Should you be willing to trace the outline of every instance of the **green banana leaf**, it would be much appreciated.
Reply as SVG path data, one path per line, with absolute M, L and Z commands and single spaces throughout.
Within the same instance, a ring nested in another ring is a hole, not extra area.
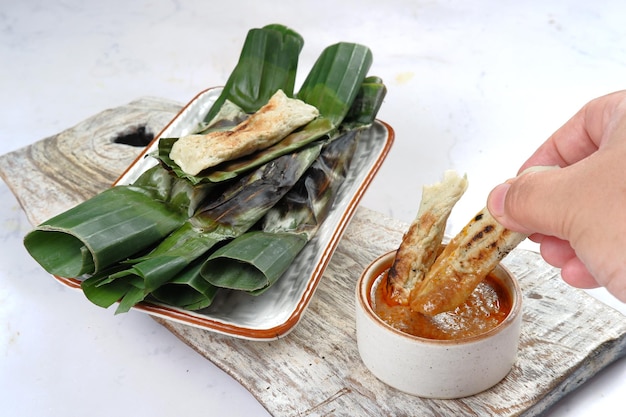
M 204 259 L 199 259 L 191 264 L 173 279 L 150 294 L 156 301 L 164 303 L 168 305 L 192 311 L 202 309 L 211 305 L 219 289 L 209 283 L 200 275 L 200 269 Z
M 186 214 L 178 210 L 173 210 L 171 205 L 153 198 L 143 190 L 132 186 L 118 186 L 105 191 L 69 210 L 58 215 L 41 224 L 27 234 L 24 239 L 24 244 L 30 255 L 49 273 L 63 277 L 74 278 L 99 271 L 155 244 L 181 225 L 187 218 Z
M 342 123 L 342 129 L 347 130 L 369 126 L 374 122 L 387 93 L 387 89 L 381 78 L 376 76 L 369 76 L 363 82 L 358 93 Z
M 251 231 L 235 239 L 211 254 L 200 271 L 206 281 L 216 287 L 252 292 L 268 288 L 291 265 L 293 260 L 308 241 L 306 234 L 288 233 L 276 233 L 260 231 Z
M 298 58 L 304 44 L 302 36 L 288 27 L 278 24 L 272 24 L 259 28 L 251 29 L 248 33 L 243 46 L 238 63 L 232 72 L 220 96 L 204 118 L 205 122 L 210 122 L 227 99 L 248 113 L 253 113 L 263 106 L 278 89 L 282 89 L 287 96 L 292 97 L 297 72 Z
M 228 119 L 215 120 L 226 103 L 236 106 L 244 113 L 253 113 L 268 102 L 271 97 L 280 88 L 287 96 L 292 97 L 297 70 L 299 56 L 304 44 L 303 38 L 299 34 L 283 25 L 272 24 L 261 28 L 251 29 L 247 35 L 237 64 L 228 79 L 222 91 L 196 131 L 200 134 L 219 129 L 225 129 L 234 126 L 233 121 L 242 122 L 241 114 L 236 114 L 236 119 Z M 164 138 L 160 139 L 156 156 L 180 177 L 188 179 L 192 184 L 197 184 L 206 180 L 201 176 L 194 176 L 186 174 L 169 156 L 172 144 L 179 138 Z
M 24 244 L 30 255 L 49 273 L 68 278 L 76 278 L 86 274 L 96 273 L 118 262 L 143 251 L 159 242 L 166 236 L 181 225 L 203 200 L 211 193 L 212 189 L 209 185 L 194 186 L 157 166 L 144 172 L 133 185 L 122 185 L 111 188 L 60 214 L 37 226 L 24 237 Z
M 157 165 L 148 169 L 137 178 L 132 185 L 132 188 L 145 193 L 152 198 L 156 200 L 165 202 L 169 207 L 176 211 L 189 217 L 193 215 L 199 205 L 207 199 L 219 195 L 220 189 L 213 184 L 208 183 L 198 184 L 193 184 L 186 180 L 181 178 L 160 166 Z
M 307 76 L 296 97 L 317 107 L 321 115 L 329 119 L 334 127 L 339 126 L 351 107 L 371 66 L 373 59 L 371 51 L 365 46 L 359 44 L 344 42 L 340 42 L 326 48 L 322 53 Z
M 330 210 L 339 189 L 346 177 L 351 160 L 357 144 L 358 131 L 353 130 L 332 141 L 326 145 L 320 156 L 301 179 L 263 218 L 263 230 L 249 232 L 231 241 L 211 254 L 201 269 L 202 276 L 211 284 L 218 287 L 247 291 L 256 295 L 266 290 L 282 276 L 305 245 L 314 235 Z
M 94 304 L 101 307 L 106 308 L 121 300 L 122 297 L 132 289 L 133 282 L 120 280 L 113 285 L 110 285 L 103 289 L 97 288 L 104 282 L 108 280 L 108 276 L 125 268 L 122 264 L 117 264 L 107 269 L 92 275 L 84 279 L 81 283 L 81 288 L 85 296 Z

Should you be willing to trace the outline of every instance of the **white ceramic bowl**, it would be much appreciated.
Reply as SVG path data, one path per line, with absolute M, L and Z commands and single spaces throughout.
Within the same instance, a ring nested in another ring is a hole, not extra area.
M 422 397 L 448 399 L 470 396 L 490 388 L 503 379 L 511 370 L 517 355 L 522 315 L 522 296 L 519 286 L 510 272 L 500 265 L 494 270 L 494 275 L 508 291 L 512 301 L 510 313 L 501 323 L 492 329 L 479 335 L 457 340 L 437 340 L 418 337 L 397 330 L 378 317 L 372 306 L 376 286 L 393 263 L 395 250 L 380 257 L 367 267 L 358 281 L 356 292 L 356 329 L 358 349 L 363 362 L 376 377 L 385 383 L 403 392 Z

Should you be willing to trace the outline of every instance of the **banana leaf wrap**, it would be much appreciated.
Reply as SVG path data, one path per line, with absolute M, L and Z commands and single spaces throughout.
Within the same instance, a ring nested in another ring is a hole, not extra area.
M 180 138 L 176 137 L 164 137 L 159 139 L 156 151 L 150 155 L 160 161 L 161 165 L 166 169 L 170 170 L 175 173 L 178 177 L 187 179 L 190 183 L 195 185 L 202 184 L 212 184 L 220 181 L 207 181 L 201 176 L 195 176 L 189 175 L 182 170 L 175 161 L 170 158 L 170 154 L 174 143 Z M 210 124 L 205 128 L 204 133 L 215 131 L 230 129 L 245 121 L 250 116 L 239 108 L 235 109 L 234 104 L 227 102 L 223 105 L 227 107 L 231 110 L 218 113 Z M 228 179 L 232 179 L 236 175 L 229 175 Z
M 274 159 L 251 173 L 242 177 L 223 191 L 216 200 L 211 200 L 197 209 L 195 214 L 174 231 L 149 253 L 136 259 L 126 261 L 127 268 L 107 276 L 100 276 L 83 281 L 86 288 L 85 294 L 91 301 L 106 299 L 114 303 L 113 297 L 104 297 L 97 292 L 101 290 L 106 293 L 127 291 L 121 295 L 121 301 L 116 311 L 118 313 L 126 311 L 164 285 L 174 281 L 178 284 L 178 294 L 185 293 L 181 286 L 186 280 L 177 275 L 184 272 L 189 280 L 194 278 L 184 269 L 219 243 L 239 236 L 250 228 L 291 189 L 317 158 L 322 147 L 322 143 L 318 143 L 296 152 Z M 191 285 L 192 294 L 197 291 Z M 100 302 L 99 306 L 108 307 Z M 120 284 L 121 279 L 127 284 Z
M 344 42 L 339 42 L 324 49 L 304 81 L 302 86 L 297 95 L 298 99 L 317 107 L 321 115 L 329 119 L 334 127 L 338 127 L 343 121 L 359 92 L 373 61 L 373 57 L 369 48 L 359 44 Z
M 153 246 L 183 224 L 188 217 L 188 213 L 209 193 L 210 187 L 195 187 L 157 167 L 147 170 L 133 185 L 113 187 L 58 215 L 37 226 L 24 237 L 24 245 L 31 256 L 49 273 L 68 278 L 75 278 L 83 275 L 96 273 L 116 263 Z
M 262 230 L 249 232 L 229 242 L 212 253 L 202 267 L 201 274 L 211 284 L 217 287 L 247 291 L 256 296 L 265 291 L 283 275 L 303 248 L 315 234 L 329 212 L 339 189 L 346 177 L 356 147 L 359 131 L 351 130 L 326 145 L 320 156 L 293 188 L 262 219 Z
M 230 101 L 248 113 L 254 112 L 264 105 L 279 88 L 289 97 L 293 96 L 299 56 L 304 44 L 302 36 L 288 27 L 278 24 L 271 24 L 260 28 L 251 29 L 247 35 L 237 64 L 231 73 L 220 96 L 204 118 L 205 123 L 211 122 L 226 100 Z
M 136 291 L 139 285 L 139 282 L 134 283 L 129 280 L 118 280 L 107 285 L 102 285 L 103 281 L 107 280 L 110 275 L 128 268 L 120 262 L 107 269 L 98 273 L 92 275 L 85 279 L 81 283 L 81 288 L 86 298 L 94 304 L 103 308 L 107 308 L 116 302 L 120 301 L 125 295 L 131 291 Z
M 228 80 L 221 94 L 205 118 L 205 123 L 197 129 L 227 129 L 247 118 L 246 111 L 253 112 L 266 103 L 278 88 L 292 96 L 299 55 L 303 45 L 303 39 L 299 34 L 282 25 L 269 25 L 259 29 L 253 29 L 248 32 L 239 61 Z M 142 257 L 128 262 L 125 268 L 116 268 L 113 274 L 98 274 L 83 282 L 83 288 L 87 297 L 99 305 L 107 307 L 121 298 L 120 309 L 125 310 L 144 298 L 147 293 L 161 286 L 168 277 L 174 276 L 188 265 L 190 261 L 222 240 L 228 237 L 228 233 L 209 232 L 191 227 L 192 218 L 186 222 L 159 245 L 151 254 L 149 258 Z M 165 154 L 160 145 L 171 146 L 172 139 L 161 139 L 157 155 L 161 160 L 161 166 L 169 169 L 181 178 L 201 189 L 207 185 L 199 185 L 195 178 L 187 176 L 169 160 L 169 150 Z M 188 211 L 190 217 L 194 211 Z M 252 67 L 257 71 L 249 71 Z
M 280 89 L 288 96 L 292 98 L 300 52 L 305 42 L 299 34 L 283 25 L 272 24 L 259 28 L 251 29 L 247 35 L 237 64 L 230 75 L 221 93 L 209 110 L 202 123 L 195 129 L 195 133 L 202 134 L 218 129 L 225 129 L 237 125 L 232 120 L 242 121 L 241 114 L 253 113 L 269 101 L 271 96 Z M 194 184 L 207 181 L 202 175 L 196 176 L 186 174 L 169 156 L 173 143 L 179 138 L 170 138 L 166 140 L 160 139 L 157 157 L 180 177 L 187 179 Z M 239 112 L 230 111 L 224 114 L 225 107 L 238 108 Z M 230 175 L 227 179 L 232 179 L 236 175 Z
M 199 310 L 210 306 L 218 292 L 219 288 L 212 285 L 201 276 L 200 272 L 204 259 L 198 259 L 191 264 L 171 281 L 154 291 L 151 295 L 156 301 L 164 303 L 171 306 L 176 306 L 188 310 Z
M 296 150 L 314 141 L 327 139 L 335 135 L 337 129 L 350 110 L 355 100 L 363 88 L 363 84 L 373 60 L 371 51 L 365 46 L 353 43 L 341 42 L 324 49 L 314 64 L 303 83 L 296 97 L 319 110 L 320 116 L 303 127 L 293 132 L 276 144 L 252 154 L 223 163 L 202 172 L 195 176 L 191 176 L 185 173 L 168 156 L 176 139 L 161 140 L 159 144 L 159 158 L 180 176 L 187 178 L 193 183 L 211 182 L 216 183 L 232 179 L 273 159 Z M 221 104 L 218 100 L 213 106 L 211 111 Z M 225 100 L 234 100 L 227 93 Z
M 377 76 L 368 76 L 363 82 L 357 95 L 344 119 L 341 126 L 343 130 L 347 130 L 369 126 L 374 122 L 383 102 L 387 92 L 386 86 L 381 78 Z

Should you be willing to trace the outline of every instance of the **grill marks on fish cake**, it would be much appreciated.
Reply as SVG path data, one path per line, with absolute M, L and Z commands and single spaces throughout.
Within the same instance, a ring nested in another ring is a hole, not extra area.
M 392 266 L 389 271 L 388 279 L 386 281 L 386 289 L 389 299 L 399 304 L 407 304 L 410 291 L 426 274 L 428 266 L 432 264 L 436 258 L 436 249 L 431 245 L 424 247 L 421 255 L 412 249 L 413 245 L 418 243 L 414 237 L 419 235 L 419 230 L 430 229 L 435 224 L 436 220 L 430 212 L 425 215 L 410 226 L 405 236 L 405 240 L 398 250 L 396 256 L 397 261 Z
M 422 282 L 411 290 L 411 310 L 428 315 L 434 315 L 455 309 L 465 301 L 476 287 L 498 264 L 508 254 L 528 236 L 505 228 L 494 219 L 485 207 L 470 221 L 458 235 L 453 238 L 444 251 L 437 259 Z M 537 166 L 526 169 L 521 175 L 530 172 L 554 169 L 559 168 L 554 166 Z
M 525 239 L 526 235 L 507 230 L 492 217 L 486 207 L 476 214 L 457 236 L 439 253 L 447 220 L 453 207 L 463 194 L 467 186 L 467 180 L 458 176 L 454 171 L 446 171 L 442 181 L 433 185 L 424 187 L 418 215 L 405 234 L 399 247 L 393 264 L 388 272 L 384 288 L 386 301 L 390 305 L 409 305 L 412 311 L 431 316 L 447 311 L 453 310 L 464 303 L 476 287 L 497 265 L 509 252 Z
M 503 227 L 492 217 L 487 208 L 483 208 L 448 244 L 429 270 L 421 284 L 415 287 L 410 294 L 411 310 L 425 314 L 433 315 L 454 309 L 463 303 L 477 286 L 497 265 L 507 254 L 526 238 L 524 234 L 513 232 Z

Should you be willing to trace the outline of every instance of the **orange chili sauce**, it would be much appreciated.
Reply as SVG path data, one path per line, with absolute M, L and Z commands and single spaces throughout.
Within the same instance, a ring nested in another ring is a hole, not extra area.
M 438 314 L 434 316 L 427 316 L 417 312 L 411 311 L 408 305 L 399 305 L 387 297 L 386 284 L 387 277 L 385 272 L 379 279 L 374 293 L 373 308 L 377 315 L 389 325 L 407 334 L 430 339 L 444 340 L 463 339 L 484 333 L 500 324 L 508 315 L 512 306 L 512 301 L 508 292 L 497 278 L 490 274 L 478 285 L 464 304 L 451 311 Z

